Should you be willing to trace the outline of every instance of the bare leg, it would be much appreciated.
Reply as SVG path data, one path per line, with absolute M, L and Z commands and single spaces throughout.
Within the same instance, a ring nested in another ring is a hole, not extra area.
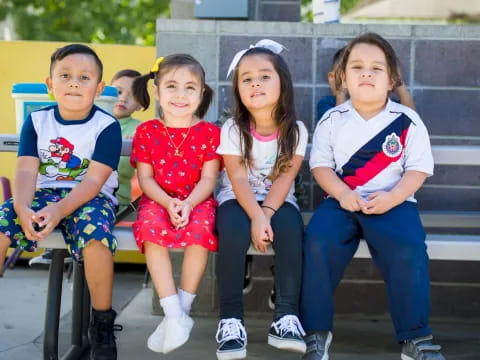
M 85 265 L 85 273 L 87 282 L 91 296 L 93 309 L 102 311 L 111 309 L 112 303 L 113 281 L 113 256 L 109 249 L 99 241 L 91 240 L 87 246 L 83 249 L 83 253 Z
M 6 255 L 9 247 L 11 243 L 10 239 L 3 233 L 0 233 L 0 275 L 3 274 L 3 268 L 5 260 Z
M 173 275 L 172 266 L 169 254 L 168 249 L 145 240 L 144 246 L 147 265 L 154 285 L 160 299 L 176 294 L 176 289 Z
M 208 262 L 208 250 L 200 245 L 193 245 L 185 248 L 180 285 L 180 288 L 192 294 L 195 294 L 202 278 L 206 267 Z

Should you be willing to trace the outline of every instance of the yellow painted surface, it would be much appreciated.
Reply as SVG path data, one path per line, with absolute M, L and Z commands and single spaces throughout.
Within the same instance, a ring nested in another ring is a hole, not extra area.
M 15 102 L 11 95 L 12 86 L 16 83 L 33 82 L 44 82 L 48 75 L 51 55 L 57 48 L 64 46 L 69 43 L 55 42 L 15 41 L 0 41 L 0 133 L 16 133 Z M 143 74 L 149 71 L 155 60 L 156 51 L 154 46 L 113 45 L 107 44 L 88 44 L 97 52 L 104 66 L 103 79 L 108 85 L 112 77 L 118 70 L 128 68 L 137 70 Z M 13 183 L 16 155 L 15 153 L 0 153 L 0 176 L 6 176 Z M 144 256 L 136 252 L 119 252 L 115 259 L 120 262 L 144 262 Z M 136 119 L 147 120 L 154 117 L 154 106 L 150 106 L 146 112 L 140 111 L 133 114 Z

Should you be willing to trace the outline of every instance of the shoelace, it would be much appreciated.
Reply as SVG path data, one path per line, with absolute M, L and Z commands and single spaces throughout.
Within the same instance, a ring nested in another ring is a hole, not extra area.
M 294 315 L 285 315 L 277 321 L 272 324 L 276 331 L 282 336 L 286 334 L 286 333 L 290 333 L 295 336 L 304 336 L 305 332 L 303 328 L 300 323 L 299 319 Z
M 227 340 L 239 339 L 246 342 L 246 334 L 245 329 L 240 320 L 235 318 L 230 318 L 228 319 L 222 319 L 219 324 L 216 335 L 216 341 L 219 343 L 229 341 Z M 221 336 L 219 339 L 219 334 Z

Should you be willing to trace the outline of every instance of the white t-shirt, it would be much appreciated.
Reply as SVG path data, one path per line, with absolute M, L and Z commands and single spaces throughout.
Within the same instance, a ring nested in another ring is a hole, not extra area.
M 333 169 L 346 184 L 365 198 L 370 194 L 377 191 L 389 191 L 399 182 L 405 171 L 413 170 L 425 173 L 429 176 L 433 175 L 433 158 L 428 133 L 424 124 L 416 112 L 405 106 L 388 100 L 386 108 L 374 117 L 366 121 L 357 112 L 349 101 L 326 112 L 317 125 L 313 136 L 310 160 L 310 168 L 325 167 Z M 406 200 L 415 201 L 413 194 Z
M 247 169 L 249 184 L 258 201 L 263 201 L 268 193 L 272 185 L 272 181 L 268 178 L 276 161 L 277 151 L 277 140 L 278 134 L 274 134 L 270 136 L 262 136 L 253 131 L 252 134 L 253 141 L 251 154 L 252 160 L 252 166 Z M 231 155 L 242 156 L 242 150 L 240 142 L 240 135 L 238 127 L 234 123 L 233 119 L 228 119 L 222 127 L 220 144 L 216 152 L 221 155 Z M 217 199 L 220 204 L 228 200 L 235 199 L 236 197 L 233 191 L 231 183 L 225 170 L 223 170 L 220 176 L 221 182 L 220 190 L 217 195 Z M 299 128 L 299 141 L 294 153 L 301 156 L 305 156 L 308 139 L 308 132 L 302 121 L 296 121 Z M 298 208 L 294 194 L 294 183 L 291 188 L 285 200 Z

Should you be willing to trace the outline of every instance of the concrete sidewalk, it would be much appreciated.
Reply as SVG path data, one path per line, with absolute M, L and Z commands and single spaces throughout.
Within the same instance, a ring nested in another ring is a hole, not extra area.
M 118 360 L 139 360 L 158 359 L 193 360 L 215 359 L 217 321 L 216 317 L 194 317 L 195 323 L 190 340 L 183 346 L 170 354 L 165 355 L 152 352 L 146 348 L 146 340 L 162 318 L 151 314 L 152 289 L 141 289 L 143 271 L 125 271 L 115 272 L 114 307 L 119 313 L 116 323 L 123 325 L 123 331 L 116 333 L 119 353 Z M 0 278 L 0 360 L 19 360 L 42 359 L 42 337 L 48 271 L 31 269 L 21 265 L 12 270 L 8 270 L 4 278 Z M 342 317 L 337 318 L 330 360 L 399 360 L 400 346 L 393 341 L 393 329 L 389 319 L 372 320 L 359 318 L 359 316 Z M 432 323 L 437 342 L 443 346 L 447 360 L 480 360 L 480 318 L 470 322 L 463 319 L 442 320 L 433 318 Z M 271 321 L 268 314 L 257 316 L 245 319 L 248 336 L 248 359 L 264 359 L 268 360 L 301 359 L 299 354 L 280 351 L 267 345 L 266 341 L 268 329 Z M 63 289 L 62 318 L 59 343 L 60 355 L 65 352 L 69 343 L 71 320 L 71 293 L 69 284 L 65 281 Z

